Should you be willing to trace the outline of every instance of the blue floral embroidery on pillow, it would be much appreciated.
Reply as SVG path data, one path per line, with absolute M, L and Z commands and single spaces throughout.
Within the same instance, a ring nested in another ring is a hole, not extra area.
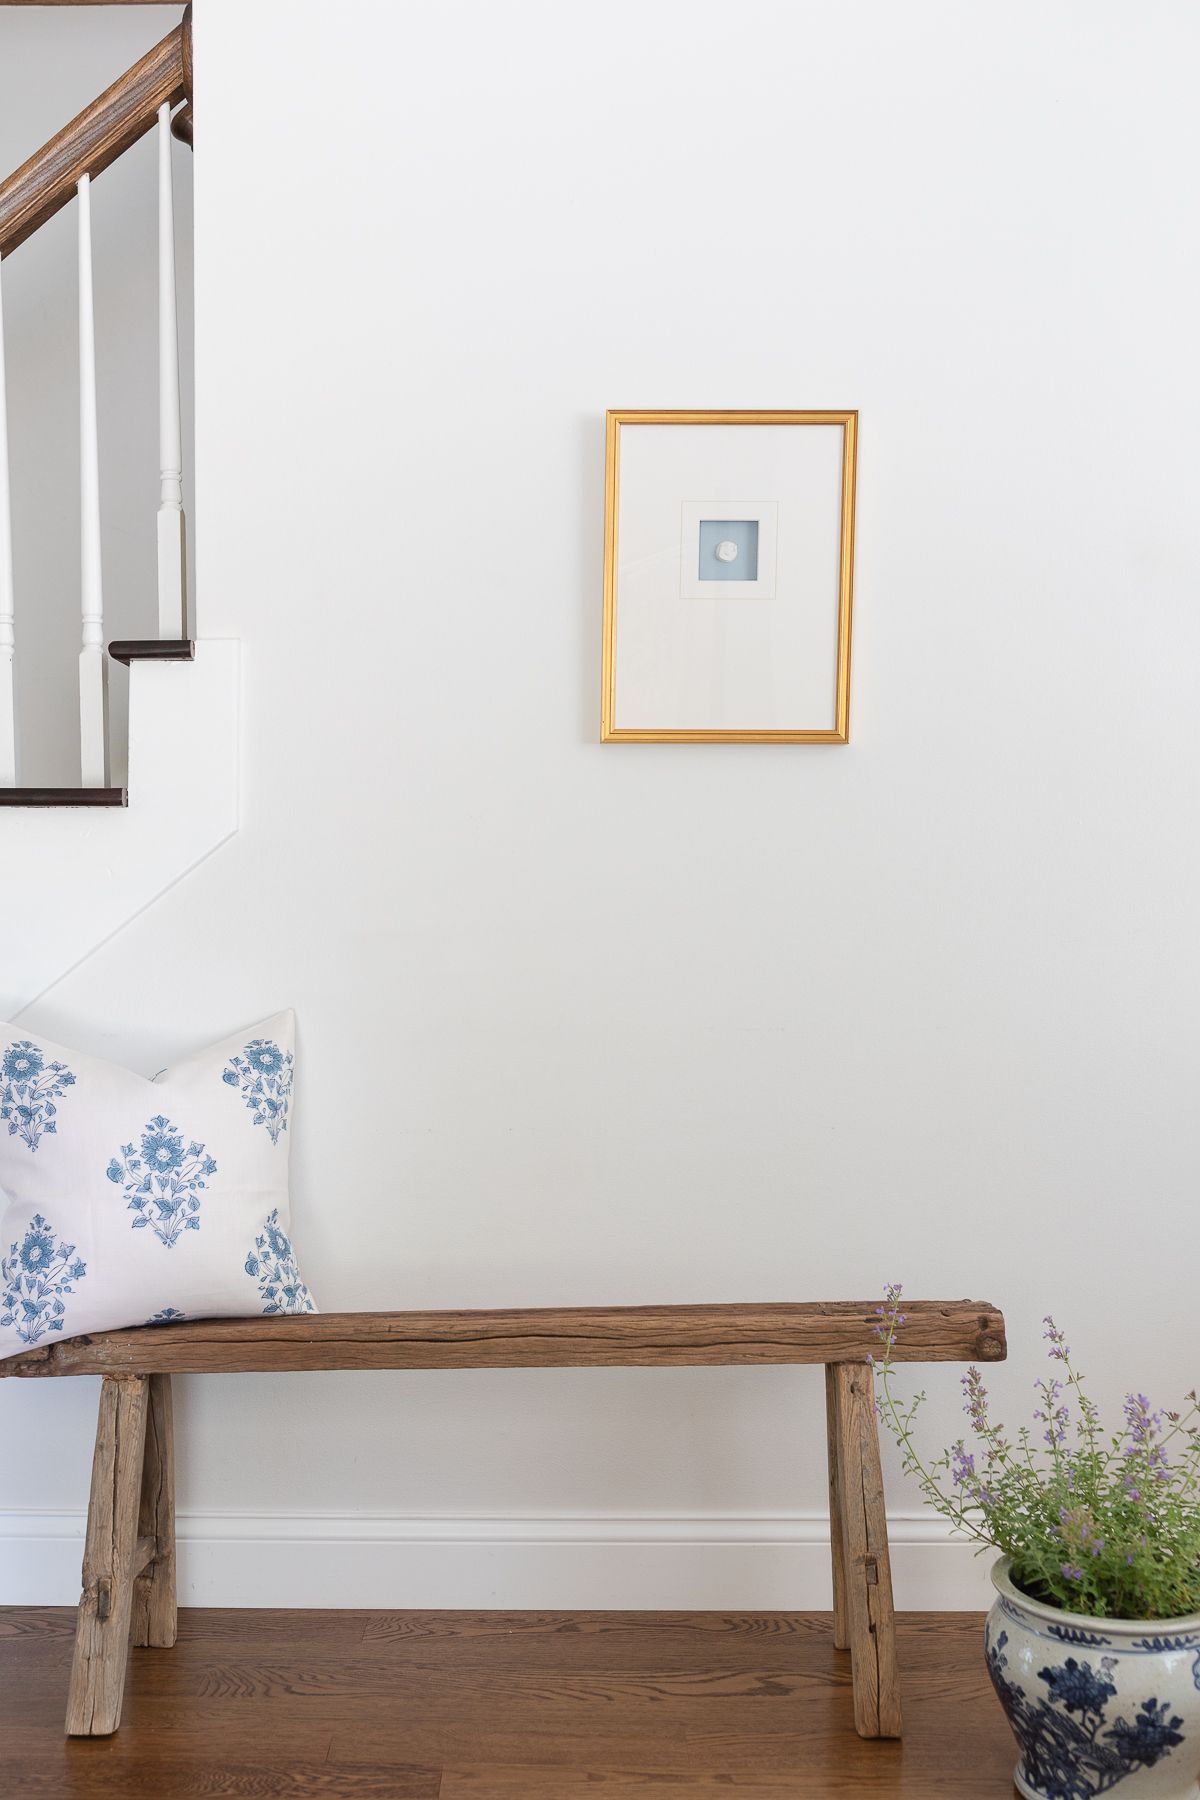
M 185 1313 L 171 1306 L 167 1306 L 154 1314 L 145 1323 L 151 1325 L 181 1321 L 187 1318 Z
M 265 1126 L 273 1144 L 277 1144 L 280 1136 L 288 1127 L 287 1121 L 294 1076 L 294 1057 L 292 1052 L 284 1052 L 274 1041 L 258 1038 L 247 1044 L 240 1055 L 231 1058 L 222 1076 L 226 1084 L 241 1088 L 247 1107 L 253 1112 L 255 1125 Z
M 121 1186 L 128 1197 L 128 1209 L 136 1212 L 133 1229 L 150 1227 L 165 1246 L 171 1249 L 185 1230 L 200 1230 L 200 1196 L 207 1185 L 207 1178 L 217 1172 L 217 1164 L 199 1141 L 186 1143 L 180 1130 L 161 1114 L 148 1121 L 141 1138 L 140 1150 L 131 1143 L 122 1146 L 119 1156 L 114 1156 L 107 1168 L 108 1179 Z
M 264 1299 L 263 1314 L 316 1312 L 316 1307 L 306 1286 L 301 1279 L 290 1240 L 279 1224 L 278 1210 L 273 1208 L 246 1261 L 245 1272 L 258 1281 L 260 1295 Z
M 9 1136 L 17 1135 L 36 1153 L 41 1136 L 57 1133 L 55 1102 L 77 1079 L 64 1063 L 56 1061 L 46 1062 L 43 1052 L 29 1039 L 11 1043 L 0 1059 L 0 1120 L 7 1121 Z
M 73 1294 L 75 1282 L 84 1278 L 88 1271 L 74 1244 L 56 1244 L 54 1228 L 39 1214 L 35 1216 L 21 1243 L 13 1243 L 8 1256 L 0 1261 L 0 1281 L 4 1286 L 0 1298 L 0 1326 L 13 1326 L 22 1342 L 33 1344 L 48 1331 L 62 1332 L 67 1309 L 63 1297 Z

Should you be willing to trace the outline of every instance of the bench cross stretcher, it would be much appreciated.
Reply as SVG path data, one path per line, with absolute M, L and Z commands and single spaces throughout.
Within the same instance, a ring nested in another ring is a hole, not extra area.
M 901 1719 L 891 1580 L 871 1357 L 877 1346 L 878 1303 L 838 1302 L 331 1314 L 189 1322 L 116 1331 L 41 1345 L 0 1361 L 0 1377 L 102 1376 L 66 1731 L 71 1736 L 108 1736 L 120 1722 L 129 1645 L 169 1648 L 176 1639 L 175 1515 L 171 1386 L 173 1374 L 378 1369 L 825 1365 L 834 1644 L 850 1651 L 855 1725 L 863 1737 L 898 1737 Z M 1004 1317 L 986 1302 L 905 1302 L 906 1321 L 893 1360 L 909 1362 L 994 1362 L 1006 1356 Z

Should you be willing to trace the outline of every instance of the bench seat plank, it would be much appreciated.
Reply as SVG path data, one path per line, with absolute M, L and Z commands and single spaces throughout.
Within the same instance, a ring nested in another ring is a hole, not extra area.
M 39 1346 L 0 1361 L 0 1377 L 294 1371 L 349 1369 L 425 1369 L 600 1366 L 699 1366 L 821 1364 L 866 1360 L 878 1349 L 876 1302 L 837 1302 L 512 1309 L 508 1310 L 337 1313 L 184 1322 L 87 1335 Z M 906 1321 L 893 1351 L 895 1361 L 1001 1361 L 1006 1355 L 1003 1316 L 987 1302 L 905 1302 Z

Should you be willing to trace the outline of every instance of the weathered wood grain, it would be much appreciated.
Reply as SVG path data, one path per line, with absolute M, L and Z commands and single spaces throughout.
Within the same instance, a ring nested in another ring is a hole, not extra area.
M 827 1455 L 833 1602 L 833 1640 L 836 1648 L 849 1649 L 849 1635 L 846 1589 L 844 1528 L 840 1470 L 840 1430 L 838 1404 L 837 1365 L 831 1364 L 825 1367 L 827 1435 Z
M 143 1377 L 108 1378 L 102 1383 L 83 1563 L 82 1583 L 65 1729 L 69 1735 L 98 1736 L 115 1732 L 120 1719 L 128 1653 L 134 1581 L 153 1548 L 151 1541 L 139 1538 L 138 1524 L 150 1382 Z
M 158 109 L 164 102 L 172 105 L 185 97 L 184 54 L 184 25 L 173 30 L 0 185 L 0 256 L 8 255 L 73 197 L 80 177 L 99 174 L 155 124 Z
M 851 1647 L 856 1727 L 863 1736 L 899 1735 L 900 1717 L 885 1513 L 869 1357 L 877 1339 L 879 1302 L 837 1302 L 323 1315 L 189 1322 L 71 1338 L 0 1362 L 0 1376 L 37 1377 L 100 1373 L 103 1380 L 68 1723 L 72 1735 L 104 1735 L 117 1729 L 129 1642 L 168 1647 L 176 1636 L 171 1374 L 281 1370 L 826 1364 L 836 1642 Z M 910 1302 L 898 1353 L 906 1360 L 995 1359 L 1004 1354 L 1004 1319 L 986 1303 Z M 296 1687 L 273 1665 L 242 1664 L 221 1672 L 219 1694 L 253 1695 L 266 1686 L 279 1698 L 297 1698 Z M 302 1691 L 312 1700 L 327 1698 L 334 1684 L 321 1670 Z M 675 1692 L 686 1675 L 663 1677 L 663 1695 Z M 758 1690 L 730 1677 L 745 1698 Z
M 855 1727 L 863 1737 L 900 1737 L 901 1714 L 889 1554 L 872 1371 L 867 1364 L 842 1363 L 833 1370 L 839 1501 L 842 1531 L 846 1615 L 853 1674 Z
M 876 1302 L 836 1302 L 329 1314 L 189 1322 L 84 1336 L 36 1348 L 0 1361 L 0 1376 L 41 1377 L 89 1374 L 609 1366 L 704 1366 L 860 1363 L 876 1350 Z M 1003 1315 L 987 1303 L 965 1302 L 906 1302 L 907 1321 L 894 1350 L 897 1362 L 998 1361 L 1006 1355 Z
M 149 1546 L 149 1556 L 134 1585 L 131 1624 L 132 1645 L 167 1648 L 175 1644 L 177 1632 L 175 1507 L 172 1397 L 170 1376 L 157 1374 L 150 1376 L 138 1529 Z

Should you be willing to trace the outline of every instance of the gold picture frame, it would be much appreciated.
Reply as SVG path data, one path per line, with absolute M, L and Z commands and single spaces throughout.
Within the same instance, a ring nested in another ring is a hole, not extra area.
M 682 743 L 790 743 L 844 745 L 849 742 L 851 650 L 858 412 L 852 409 L 799 411 L 757 410 L 608 410 L 606 417 L 606 441 L 601 742 Z M 838 565 L 836 644 L 832 728 L 798 729 L 670 729 L 616 728 L 617 567 L 621 432 L 625 425 L 747 425 L 842 426 L 840 542 Z

